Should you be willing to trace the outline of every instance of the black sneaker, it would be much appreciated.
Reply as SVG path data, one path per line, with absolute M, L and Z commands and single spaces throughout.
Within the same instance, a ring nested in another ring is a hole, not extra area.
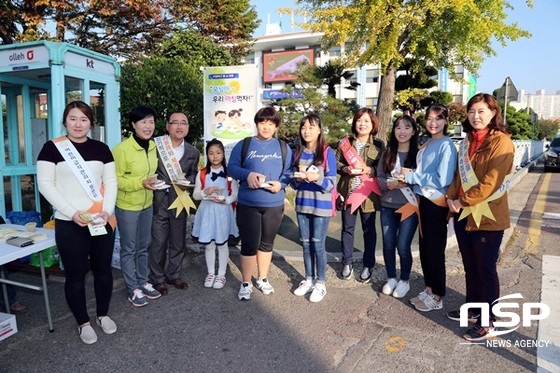
M 460 321 L 460 311 L 458 310 L 454 310 L 456 311 L 451 311 L 447 313 L 447 317 L 452 320 L 456 321 Z M 468 322 L 471 323 L 476 323 L 477 320 L 480 315 L 481 314 L 476 314 L 470 311 L 468 311 Z
M 469 341 L 474 342 L 479 342 L 493 337 L 489 333 L 493 331 L 495 329 L 492 327 L 481 327 L 480 325 L 476 324 L 475 324 L 473 328 L 468 329 L 466 333 L 463 336 L 463 338 Z

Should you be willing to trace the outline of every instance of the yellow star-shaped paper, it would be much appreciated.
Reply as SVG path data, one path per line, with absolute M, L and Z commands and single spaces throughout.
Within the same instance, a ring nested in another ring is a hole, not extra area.
M 499 189 L 484 201 L 476 205 L 464 207 L 459 219 L 460 220 L 464 218 L 470 214 L 472 214 L 474 220 L 477 227 L 479 228 L 482 217 L 485 216 L 495 221 L 496 220 L 489 206 L 488 202 L 495 200 L 499 198 L 510 189 L 511 181 L 513 174 L 508 174 L 505 178 Z
M 186 190 L 181 190 L 177 185 L 173 185 L 174 188 L 177 195 L 177 197 L 173 203 L 168 207 L 168 211 L 176 207 L 176 218 L 178 217 L 184 208 L 188 216 L 190 213 L 190 208 L 197 209 L 189 194 Z
M 485 216 L 493 220 L 496 220 L 489 206 L 488 201 L 484 201 L 476 205 L 464 207 L 459 218 L 461 220 L 466 217 L 470 214 L 472 214 L 473 219 L 477 227 L 479 228 L 482 217 Z

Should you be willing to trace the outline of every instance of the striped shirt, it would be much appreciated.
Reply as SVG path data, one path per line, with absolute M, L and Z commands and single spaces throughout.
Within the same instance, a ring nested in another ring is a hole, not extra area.
M 354 176 L 351 181 L 350 189 L 348 195 L 350 195 L 362 184 L 362 180 L 360 176 Z M 365 142 L 360 142 L 356 140 L 355 145 L 355 149 L 356 147 L 357 154 L 361 154 L 363 150 L 367 143 Z
M 331 217 L 332 209 L 331 192 L 336 184 L 336 158 L 333 150 L 329 148 L 327 154 L 326 171 L 322 165 L 317 166 L 320 175 L 318 180 L 310 183 L 303 181 L 298 183 L 293 179 L 292 186 L 297 190 L 295 202 L 296 206 L 295 208 L 296 212 L 326 217 Z M 313 163 L 314 151 L 304 150 L 299 161 L 299 165 L 305 166 L 306 169 Z

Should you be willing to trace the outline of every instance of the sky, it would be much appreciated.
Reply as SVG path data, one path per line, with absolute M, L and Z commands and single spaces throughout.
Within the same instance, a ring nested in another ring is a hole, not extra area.
M 478 71 L 477 90 L 490 93 L 495 89 L 501 87 L 505 80 L 509 76 L 518 90 L 524 89 L 528 93 L 534 93 L 538 90 L 544 89 L 546 93 L 553 93 L 560 92 L 560 28 L 558 24 L 560 20 L 560 0 L 533 0 L 533 8 L 528 7 L 525 0 L 508 0 L 515 10 L 508 10 L 508 17 L 505 21 L 509 24 L 517 22 L 519 27 L 530 32 L 532 37 L 519 39 L 513 42 L 509 41 L 506 47 L 502 47 L 497 41 L 492 44 L 497 55 L 486 58 Z M 264 36 L 266 24 L 269 18 L 271 23 L 278 23 L 281 19 L 276 9 L 283 7 L 290 7 L 295 1 L 283 0 L 251 0 L 251 4 L 255 6 L 262 23 L 253 36 Z M 282 33 L 292 32 L 290 16 L 282 15 Z M 301 31 L 296 28 L 292 31 Z

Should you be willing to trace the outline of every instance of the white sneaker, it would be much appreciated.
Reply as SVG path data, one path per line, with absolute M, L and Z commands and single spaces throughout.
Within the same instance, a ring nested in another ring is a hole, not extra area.
M 368 267 L 364 267 L 358 279 L 359 282 L 366 283 L 370 282 L 372 275 L 372 268 Z
M 213 287 L 216 276 L 213 274 L 208 274 L 205 278 L 204 283 L 204 287 L 207 288 L 211 288 Z
M 435 298 L 434 294 L 428 294 L 425 298 L 425 299 L 418 303 L 414 305 L 417 310 L 423 312 L 428 312 L 432 310 L 439 310 L 443 308 L 443 300 L 441 297 L 439 301 L 435 299 Z
M 217 275 L 215 278 L 213 285 L 213 289 L 222 289 L 225 285 L 226 281 L 226 277 L 225 276 Z
M 103 316 L 100 318 L 96 318 L 96 322 L 101 328 L 105 334 L 112 334 L 116 332 L 117 331 L 117 327 L 115 322 L 108 316 Z
M 86 344 L 92 344 L 96 342 L 97 340 L 97 336 L 95 331 L 92 327 L 91 324 L 87 323 L 89 324 L 82 326 L 78 326 L 79 335 L 81 340 Z
M 250 283 L 246 282 L 242 282 L 238 295 L 239 300 L 250 300 L 253 289 L 253 285 Z
M 312 295 L 311 293 L 310 299 L 309 297 L 310 302 L 315 302 L 313 303 L 319 302 L 323 299 L 327 292 L 326 289 L 325 285 L 321 283 L 317 283 L 313 288 Z
M 261 290 L 262 291 L 264 295 L 268 295 L 272 293 L 274 293 L 274 289 L 270 283 L 269 283 L 267 278 L 266 277 L 258 280 L 257 279 L 256 285 L 257 289 Z
M 409 300 L 411 304 L 415 305 L 415 304 L 420 302 L 424 300 L 428 296 L 427 287 L 424 291 L 420 292 L 417 296 L 412 298 Z
M 392 294 L 393 297 L 398 298 L 402 298 L 407 294 L 410 289 L 409 281 L 405 281 L 399 280 Z
M 395 289 L 397 285 L 398 282 L 396 278 L 390 278 L 383 287 L 382 289 L 382 293 L 386 295 L 391 295 Z
M 303 296 L 313 290 L 313 281 L 308 279 L 301 281 L 298 288 L 293 293 L 297 296 Z

